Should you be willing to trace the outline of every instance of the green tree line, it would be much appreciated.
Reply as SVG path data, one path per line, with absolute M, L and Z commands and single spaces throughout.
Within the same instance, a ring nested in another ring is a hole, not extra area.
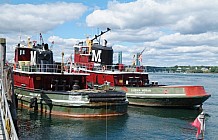
M 218 73 L 218 66 L 179 66 L 175 65 L 177 66 L 171 67 L 168 69 L 174 72 L 179 72 L 194 73 Z

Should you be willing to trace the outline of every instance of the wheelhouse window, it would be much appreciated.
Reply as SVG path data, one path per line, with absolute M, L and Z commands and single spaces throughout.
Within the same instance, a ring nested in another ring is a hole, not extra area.
M 141 77 L 134 75 L 135 76 L 129 75 L 116 75 L 115 77 L 114 75 L 115 85 L 122 86 L 133 87 L 137 87 L 144 86 L 146 81 L 147 81 L 146 77 L 140 76 Z
M 25 50 L 20 49 L 19 51 L 19 55 L 25 55 Z
M 74 50 L 75 50 L 75 54 L 78 54 L 79 52 L 79 48 L 75 47 Z

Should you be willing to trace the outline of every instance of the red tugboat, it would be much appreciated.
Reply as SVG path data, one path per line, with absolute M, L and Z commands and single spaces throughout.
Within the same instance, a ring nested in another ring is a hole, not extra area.
M 96 117 L 113 116 L 122 115 L 127 113 L 127 109 L 128 103 L 125 92 L 110 90 L 108 85 L 102 85 L 102 90 L 88 89 L 87 90 L 86 77 L 90 75 L 87 73 L 69 73 L 65 71 L 63 67 L 64 63 L 54 63 L 53 58 L 53 52 L 49 49 L 48 44 L 43 43 L 39 44 L 33 43 L 28 38 L 28 43 L 24 45 L 19 43 L 15 50 L 14 69 L 13 68 L 14 76 L 14 83 L 15 91 L 19 104 L 23 107 L 33 108 L 36 111 L 40 111 L 45 112 L 56 115 L 60 115 L 66 117 Z M 62 62 L 63 62 L 63 54 L 62 52 Z
M 203 86 L 194 86 L 190 85 L 186 86 L 183 85 L 179 86 L 162 85 L 158 85 L 158 82 L 149 82 L 148 73 L 144 70 L 142 66 L 125 66 L 121 62 L 117 64 L 113 64 L 113 51 L 112 47 L 108 47 L 106 40 L 104 45 L 100 45 L 99 37 L 111 29 L 107 29 L 107 31 L 100 33 L 102 34 L 97 35 L 92 39 L 87 39 L 86 42 L 81 42 L 74 46 L 74 69 L 71 71 L 78 72 L 83 72 L 91 74 L 87 76 L 87 81 L 89 84 L 89 86 L 95 86 L 100 85 L 107 82 L 118 91 L 125 91 L 130 105 L 148 106 L 165 107 L 194 107 L 202 105 L 211 95 L 206 93 Z M 118 55 L 122 59 L 122 53 Z M 98 41 L 97 43 L 94 43 L 94 39 Z M 140 54 L 138 54 L 137 59 Z

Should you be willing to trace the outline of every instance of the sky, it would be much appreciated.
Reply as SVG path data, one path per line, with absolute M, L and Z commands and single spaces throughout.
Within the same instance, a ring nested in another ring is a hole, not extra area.
M 114 50 L 114 63 L 117 63 L 117 52 L 122 51 L 124 64 L 131 65 L 133 61 L 134 54 L 139 53 L 145 50 L 142 55 L 142 65 L 151 66 L 197 66 L 218 66 L 218 1 L 210 0 L 66 0 L 62 1 L 50 0 L 0 0 L 0 38 L 6 38 L 7 42 L 7 60 L 13 63 L 14 51 L 17 44 L 22 40 L 27 41 L 28 37 L 39 42 L 39 34 L 42 33 L 44 42 L 50 44 L 54 40 L 53 51 L 55 61 L 61 61 L 61 53 L 64 52 L 64 58 L 67 59 L 73 52 L 73 45 L 81 41 L 85 41 L 87 36 L 92 38 L 101 31 L 105 31 L 108 28 L 112 29 L 101 37 L 108 41 L 108 46 L 112 46 Z

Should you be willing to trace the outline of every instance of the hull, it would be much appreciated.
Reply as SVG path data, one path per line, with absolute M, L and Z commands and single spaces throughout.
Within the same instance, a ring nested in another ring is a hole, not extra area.
M 202 86 L 159 86 L 155 87 L 116 87 L 116 90 L 123 91 L 125 91 L 129 102 L 129 105 L 147 106 L 158 107 L 196 107 L 202 105 L 204 101 L 205 101 L 212 95 L 207 94 Z
M 106 82 L 108 83 L 117 90 L 126 92 L 127 97 L 130 105 L 150 106 L 173 107 L 190 107 L 202 105 L 204 101 L 208 99 L 211 95 L 206 94 L 204 88 L 201 86 L 163 86 L 159 85 L 157 81 L 150 82 L 148 75 L 146 71 L 146 67 L 140 65 L 140 60 L 145 48 L 141 53 L 137 53 L 133 58 L 133 64 L 130 66 L 122 64 L 122 52 L 118 52 L 118 63 L 113 65 L 113 51 L 112 47 L 107 47 L 107 42 L 103 45 L 96 43 L 92 44 L 93 40 L 97 39 L 105 32 L 101 32 L 101 35 L 97 35 L 91 40 L 87 39 L 86 44 L 81 42 L 74 46 L 74 64 L 73 69 L 69 70 L 72 72 L 81 72 L 90 74 L 86 78 L 87 83 L 90 88 L 99 86 Z
M 200 97 L 184 98 L 152 98 L 136 98 L 128 97 L 129 103 L 131 105 L 143 106 L 158 107 L 183 107 L 187 108 L 192 107 L 196 107 L 202 105 L 202 103 L 208 99 L 210 97 L 208 96 L 202 96 L 204 97 Z
M 49 113 L 55 115 L 60 115 L 66 117 L 94 117 L 113 116 L 122 115 L 127 113 L 127 108 L 128 102 L 126 98 L 126 93 L 110 90 L 93 90 L 89 90 L 87 86 L 86 77 L 90 74 L 86 73 L 72 72 L 68 70 L 68 66 L 64 62 L 64 54 L 62 51 L 62 62 L 54 62 L 52 49 L 50 50 L 47 43 L 38 44 L 34 43 L 30 43 L 30 38 L 28 38 L 28 42 L 22 44 L 18 43 L 17 47 L 15 49 L 15 55 L 13 69 L 13 76 L 14 82 L 15 92 L 17 96 L 17 100 L 22 107 L 26 107 L 34 110 Z M 112 54 L 113 50 L 109 49 L 105 54 L 106 55 L 108 51 Z M 86 55 L 88 59 L 90 55 Z M 84 52 L 85 50 L 78 49 L 80 50 Z M 40 35 L 40 39 L 42 39 L 41 34 Z
M 143 79 L 146 79 L 146 74 L 143 75 L 143 76 L 136 73 L 132 73 L 132 74 L 121 72 L 117 72 L 120 74 L 115 74 L 115 72 L 110 74 L 103 72 L 90 72 L 90 76 L 87 77 L 88 84 L 89 83 L 93 83 L 97 85 L 101 84 L 105 81 L 107 81 L 111 83 L 112 87 L 115 87 L 115 90 L 119 91 L 123 91 L 125 92 L 129 102 L 129 105 L 148 106 L 153 107 L 176 107 L 181 108 L 179 107 L 189 108 L 201 106 L 211 95 L 207 94 L 203 86 L 197 86 L 189 85 L 185 86 L 181 85 L 168 86 L 158 85 L 158 83 L 147 84 L 147 86 L 144 82 L 142 85 L 141 80 L 143 83 Z M 132 77 L 136 77 L 135 79 L 136 83 L 130 83 Z M 119 85 L 121 80 L 123 85 Z M 118 81 L 119 82 L 114 82 L 114 81 Z
M 120 94 L 120 92 L 115 93 L 111 91 L 110 93 L 103 93 L 103 91 L 87 90 L 80 90 L 73 92 L 59 92 L 36 90 L 32 90 L 24 89 L 19 87 L 15 87 L 15 93 L 17 94 L 18 104 L 21 107 L 29 108 L 29 109 L 42 112 L 65 117 L 97 117 L 114 116 L 123 115 L 127 113 L 127 109 L 128 103 L 124 94 Z

